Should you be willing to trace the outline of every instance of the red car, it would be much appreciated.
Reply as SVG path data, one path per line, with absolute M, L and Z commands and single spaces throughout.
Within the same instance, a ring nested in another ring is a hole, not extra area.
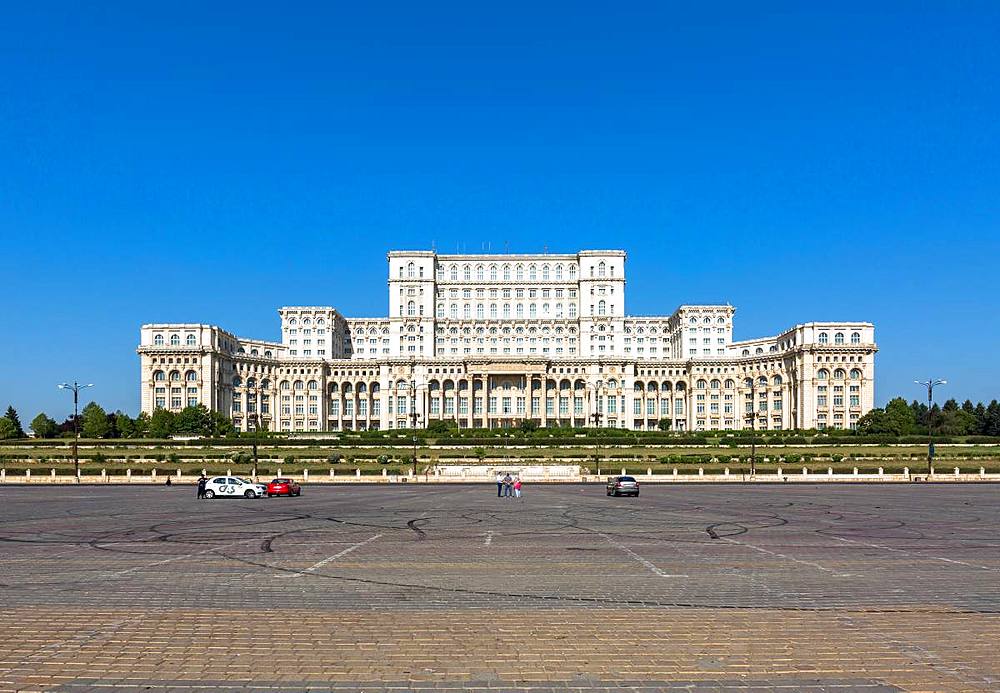
M 268 497 L 285 495 L 290 496 L 301 496 L 301 489 L 298 483 L 291 479 L 285 478 L 276 478 L 267 484 L 266 491 Z

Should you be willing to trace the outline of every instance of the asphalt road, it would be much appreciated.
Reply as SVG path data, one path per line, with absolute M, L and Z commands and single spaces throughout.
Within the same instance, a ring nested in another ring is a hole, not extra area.
M 521 501 L 496 498 L 495 485 L 306 487 L 302 498 L 198 500 L 192 487 L 0 487 L 0 579 L 5 617 L 0 625 L 0 690 L 409 690 L 452 688 L 522 690 L 1000 690 L 1000 486 L 942 485 L 646 486 L 640 498 L 607 498 L 599 485 L 532 485 Z

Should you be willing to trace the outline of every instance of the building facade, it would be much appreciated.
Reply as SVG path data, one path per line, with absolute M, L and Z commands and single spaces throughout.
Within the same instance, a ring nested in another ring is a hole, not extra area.
M 347 318 L 332 307 L 281 307 L 281 341 L 242 338 L 217 326 L 200 324 L 147 324 L 140 327 L 141 405 L 144 412 L 201 404 L 230 416 L 241 431 L 260 426 L 272 431 L 330 431 L 408 428 L 443 419 L 464 428 L 503 428 L 531 419 L 543 426 L 596 426 L 652 431 L 665 419 L 672 430 L 851 428 L 874 404 L 874 326 L 865 322 L 812 322 L 797 325 L 773 337 L 733 341 L 734 307 L 727 305 L 682 305 L 667 317 L 626 315 L 625 252 L 591 250 L 570 254 L 510 255 L 445 255 L 424 251 L 396 251 L 388 253 L 388 318 Z

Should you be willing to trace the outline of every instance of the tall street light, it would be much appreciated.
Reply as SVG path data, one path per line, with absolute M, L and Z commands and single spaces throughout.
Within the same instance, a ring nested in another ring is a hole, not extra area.
M 410 380 L 411 404 L 411 411 L 410 415 L 412 420 L 411 432 L 413 448 L 413 455 L 412 462 L 413 476 L 415 477 L 417 473 L 417 436 L 416 432 L 419 418 L 416 405 L 417 404 L 416 393 L 416 380 Z
M 926 381 L 913 381 L 917 384 L 927 388 L 928 398 L 928 423 L 928 467 L 927 472 L 929 477 L 931 473 L 934 453 L 934 449 L 932 435 L 932 420 L 931 411 L 933 400 L 933 388 L 938 385 L 948 384 L 945 379 L 930 379 Z
M 600 423 L 602 418 L 601 405 L 602 403 L 600 394 L 604 385 L 603 381 L 599 380 L 595 382 L 594 389 L 595 394 L 594 413 L 590 416 L 593 418 L 595 428 L 600 428 Z M 599 473 L 600 457 L 600 431 L 595 431 L 595 474 Z
M 749 384 L 751 398 L 749 415 L 751 426 L 751 443 L 750 474 L 751 478 L 755 478 L 756 466 L 756 426 L 757 410 L 756 412 L 757 403 L 756 390 L 757 386 L 755 378 L 749 378 Z
M 64 383 L 58 385 L 58 389 L 67 389 L 72 391 L 74 396 L 74 435 L 73 454 L 76 482 L 80 481 L 78 450 L 79 438 L 78 403 L 79 391 L 84 388 L 93 387 L 93 384 L 80 384 L 75 381 L 72 384 Z

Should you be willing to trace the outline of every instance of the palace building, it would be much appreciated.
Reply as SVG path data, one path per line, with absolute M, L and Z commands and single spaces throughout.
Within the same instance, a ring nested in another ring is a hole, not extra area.
M 681 305 L 670 316 L 631 316 L 626 313 L 625 251 L 589 250 L 571 254 L 503 255 L 446 255 L 425 251 L 388 252 L 388 317 L 350 319 L 331 306 L 281 307 L 281 340 L 271 341 L 241 337 L 212 324 L 143 324 L 140 337 L 142 411 L 201 404 L 230 416 L 239 430 L 331 431 L 409 428 L 442 419 L 464 428 L 511 428 L 530 418 L 542 426 L 594 426 L 653 431 L 666 419 L 671 430 L 850 428 L 874 405 L 874 326 L 866 322 L 807 322 L 770 337 L 734 341 L 734 307 L 727 305 Z

